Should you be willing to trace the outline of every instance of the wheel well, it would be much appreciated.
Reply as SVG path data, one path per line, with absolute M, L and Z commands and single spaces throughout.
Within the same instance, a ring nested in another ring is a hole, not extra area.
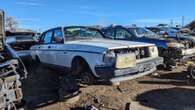
M 35 57 L 35 61 L 40 62 L 40 60 L 37 54 Z
M 82 57 L 81 56 L 78 56 L 74 57 L 71 64 L 71 69 L 73 65 L 73 64 L 75 61 L 79 61 L 85 64 L 86 68 L 91 70 L 90 66 L 89 65 L 86 60 Z

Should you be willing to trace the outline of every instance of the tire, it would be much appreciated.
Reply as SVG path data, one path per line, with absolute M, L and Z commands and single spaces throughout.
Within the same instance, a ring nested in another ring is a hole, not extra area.
M 170 71 L 174 70 L 173 69 L 173 66 L 169 65 L 166 65 L 165 68 L 165 70 Z
M 16 106 L 17 110 L 28 110 L 27 103 L 26 101 L 22 99 L 20 103 L 16 104 Z
M 37 55 L 34 60 L 33 59 L 31 65 L 34 66 L 39 66 L 41 62 L 40 61 L 39 57 Z
M 95 84 L 97 79 L 95 77 L 92 73 L 88 71 L 89 72 L 85 72 L 81 74 L 81 83 L 84 84 L 91 85 Z
M 187 71 L 189 78 L 194 79 L 195 79 L 195 67 L 191 65 L 187 68 Z
M 95 81 L 96 79 L 91 70 L 89 66 L 84 60 L 80 59 L 75 59 L 72 64 L 71 70 L 71 74 L 75 76 L 78 76 L 82 84 L 84 84 L 91 85 L 95 83 L 97 81 Z

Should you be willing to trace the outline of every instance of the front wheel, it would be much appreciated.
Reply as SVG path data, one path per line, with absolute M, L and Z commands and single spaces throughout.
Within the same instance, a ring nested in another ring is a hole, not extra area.
M 87 62 L 81 59 L 75 59 L 72 64 L 71 71 L 71 75 L 76 76 L 78 79 L 79 77 L 79 79 L 82 84 L 86 84 L 89 85 L 94 84 L 96 79 L 91 70 Z
M 81 83 L 91 85 L 95 83 L 96 81 L 95 75 L 94 77 L 93 74 L 90 72 L 85 72 L 81 74 Z

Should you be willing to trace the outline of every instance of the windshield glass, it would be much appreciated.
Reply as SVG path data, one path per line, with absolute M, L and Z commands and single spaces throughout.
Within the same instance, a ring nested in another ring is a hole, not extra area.
M 81 27 L 72 27 L 68 28 L 65 28 L 64 32 L 65 34 L 66 40 L 70 41 L 71 40 L 86 39 L 92 39 L 103 38 L 102 34 L 97 30 L 93 28 Z
M 177 33 L 178 31 L 176 29 L 170 28 L 164 28 L 164 31 L 172 33 Z M 163 29 L 162 28 L 162 30 L 163 30 Z
M 139 37 L 143 37 L 149 35 L 157 35 L 155 33 L 147 29 L 143 28 L 130 28 L 128 29 Z

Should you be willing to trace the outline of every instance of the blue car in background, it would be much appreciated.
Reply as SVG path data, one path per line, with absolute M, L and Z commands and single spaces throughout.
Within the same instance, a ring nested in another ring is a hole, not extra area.
M 145 27 L 149 30 L 150 30 L 155 33 L 159 35 L 167 35 L 169 37 L 176 37 L 178 33 L 177 34 L 178 30 L 177 29 L 170 27 L 160 27 L 156 26 L 158 27 Z
M 170 39 L 174 39 L 178 41 L 180 43 L 184 44 L 185 48 L 189 49 L 194 47 L 195 41 L 195 37 L 193 36 L 189 33 L 184 33 L 180 31 L 183 29 L 179 29 L 174 27 L 148 27 L 146 28 L 154 32 L 160 36 L 166 38 L 164 37 L 168 37 Z
M 182 38 L 183 39 L 179 39 L 176 37 L 165 37 L 157 34 L 145 28 L 139 27 L 126 27 L 119 25 L 112 26 L 114 25 L 111 26 L 102 28 L 102 32 L 104 33 L 107 38 L 118 40 L 125 40 L 134 41 L 151 43 L 155 44 L 158 48 L 159 52 L 159 56 L 163 57 L 164 59 L 164 63 L 167 69 L 171 70 L 175 65 L 177 61 L 178 62 L 183 61 L 194 56 L 195 56 L 195 49 L 194 47 L 195 43 L 192 41 L 188 39 Z M 187 43 L 188 45 L 185 44 Z

